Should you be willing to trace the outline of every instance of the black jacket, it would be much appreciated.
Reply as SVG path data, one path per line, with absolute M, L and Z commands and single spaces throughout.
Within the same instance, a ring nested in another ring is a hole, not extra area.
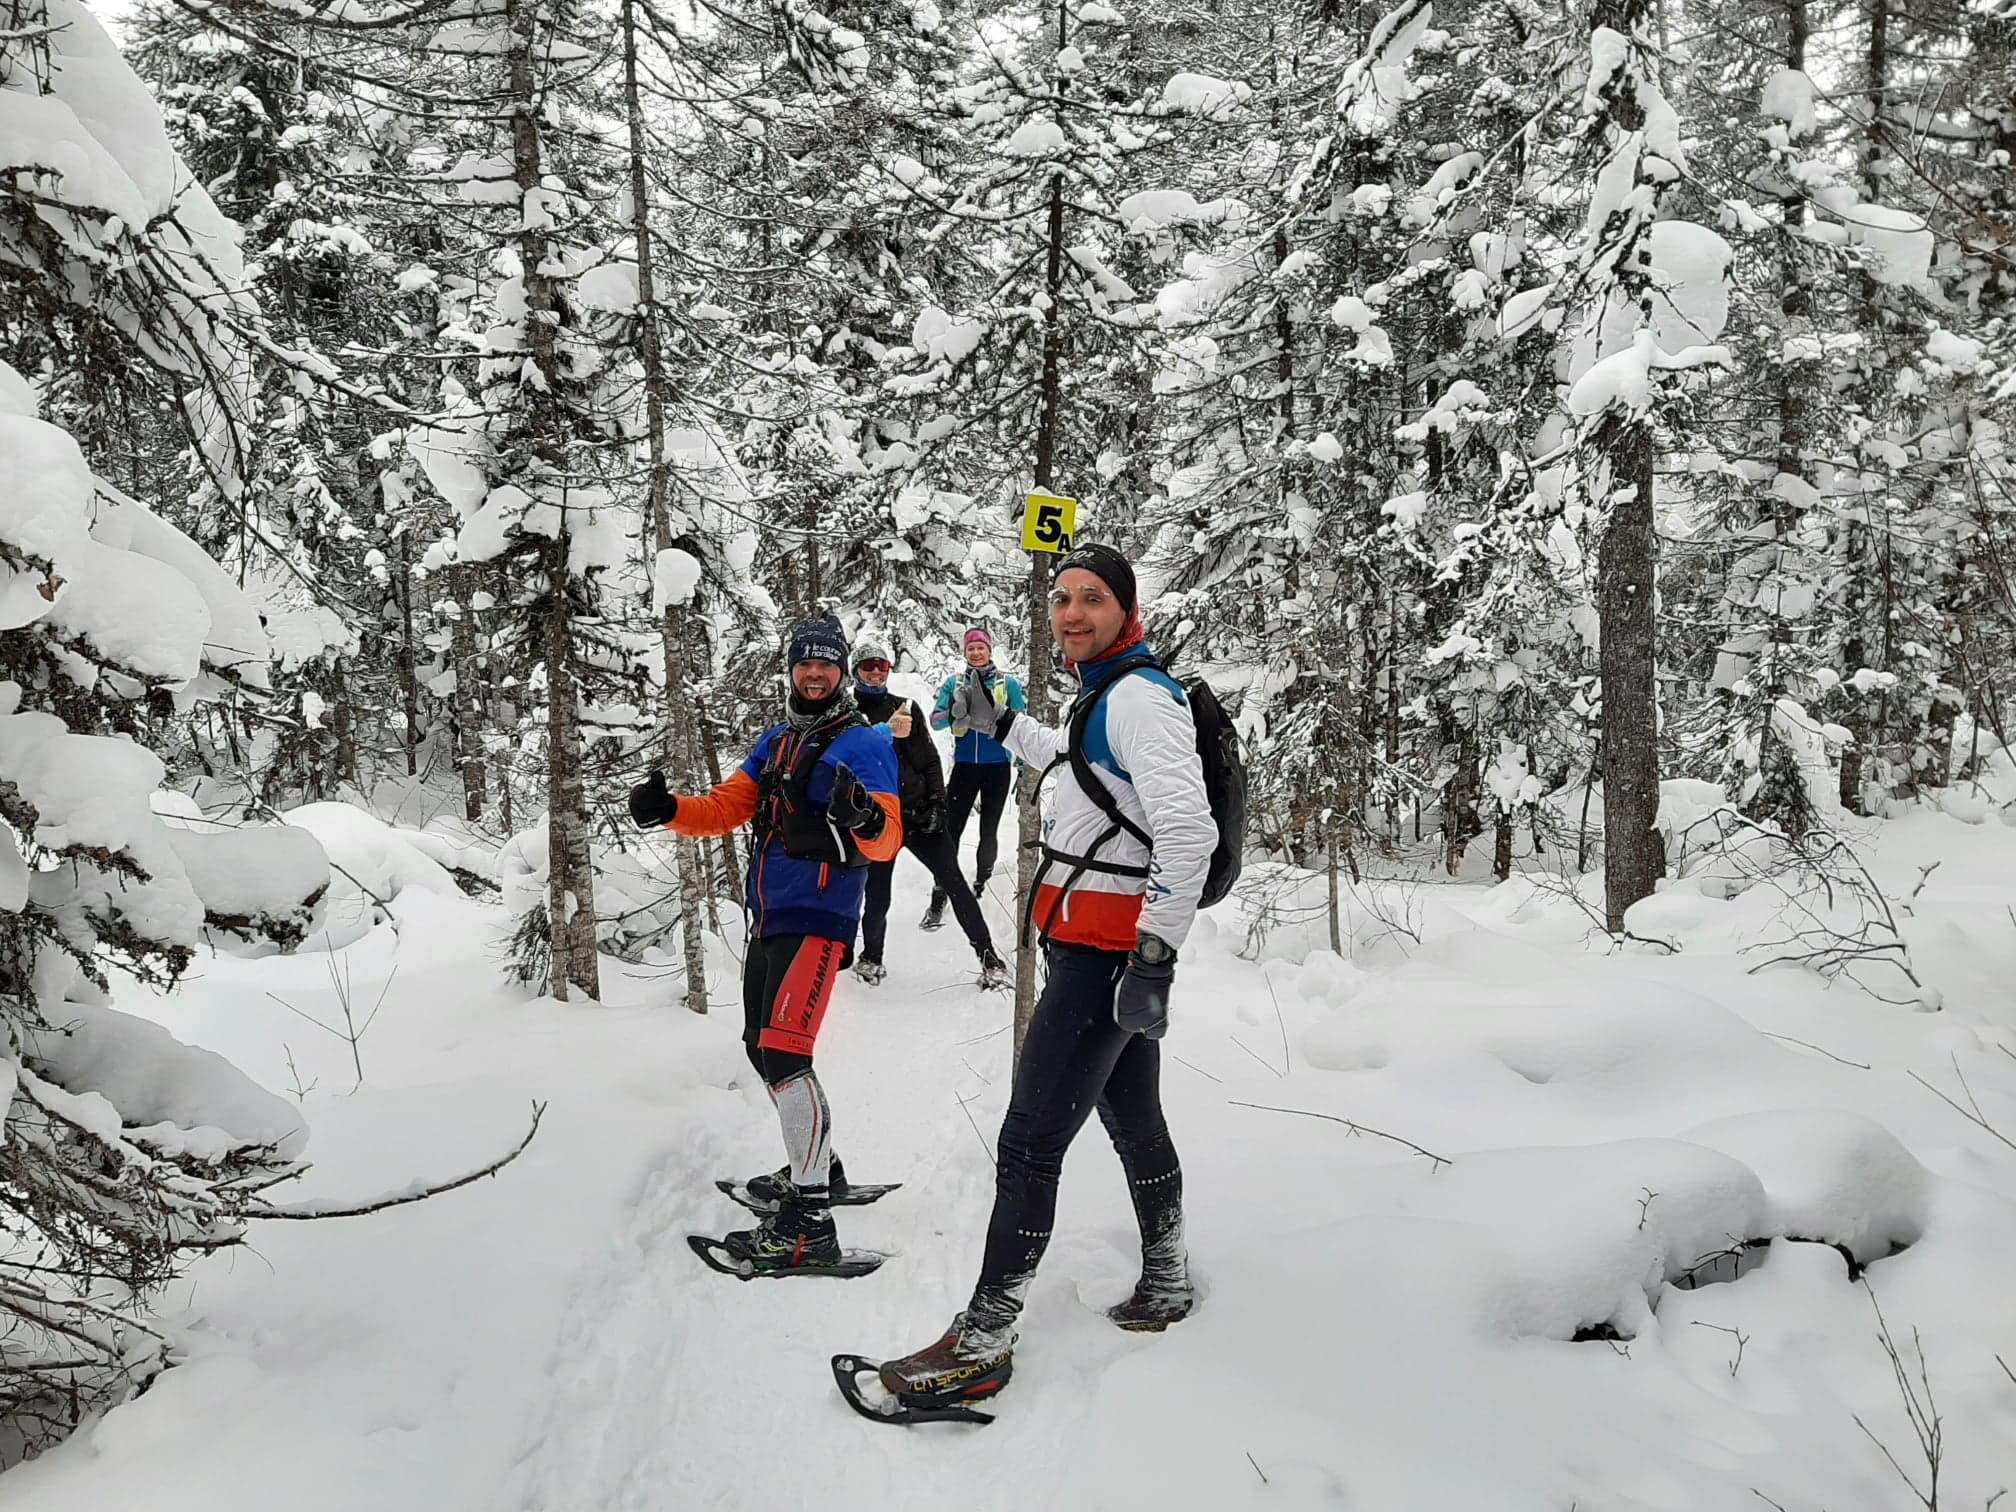
M 899 773 L 899 795 L 906 822 L 935 806 L 943 807 L 945 788 L 940 756 L 924 712 L 913 702 L 899 697 L 883 689 L 873 689 L 857 682 L 855 689 L 856 705 L 871 723 L 884 724 L 907 703 L 913 724 L 910 735 L 895 742 Z

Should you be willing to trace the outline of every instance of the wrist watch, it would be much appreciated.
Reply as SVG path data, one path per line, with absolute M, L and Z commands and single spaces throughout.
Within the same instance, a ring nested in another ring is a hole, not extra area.
M 1133 952 L 1145 964 L 1157 966 L 1173 962 L 1177 953 L 1173 947 L 1159 937 L 1149 933 L 1140 933 Z

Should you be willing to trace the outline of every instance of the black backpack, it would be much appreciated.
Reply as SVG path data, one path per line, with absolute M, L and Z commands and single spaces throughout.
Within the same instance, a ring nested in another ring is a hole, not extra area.
M 1218 835 L 1198 906 L 1210 908 L 1229 895 L 1241 872 L 1247 816 L 1248 784 L 1234 726 L 1210 686 L 1201 677 L 1179 681 L 1193 721 L 1207 799 Z M 1058 861 L 1075 867 L 1062 888 L 1066 893 L 1087 870 L 1146 877 L 1149 869 L 1097 860 L 1097 851 L 1123 831 L 1152 849 L 1152 837 L 1125 815 L 1107 785 L 1097 777 L 1083 751 L 1084 737 L 1094 710 L 1108 692 L 1135 669 L 1147 668 L 1171 674 L 1155 656 L 1144 653 L 1123 659 L 1114 673 L 1075 702 L 1068 717 L 1066 753 L 1046 767 L 1043 776 L 1068 759 L 1078 784 L 1108 818 L 1109 826 L 1082 857 L 1044 848 L 1044 867 Z
M 837 830 L 824 811 L 809 802 L 809 783 L 817 765 L 840 734 L 868 723 L 858 710 L 850 710 L 844 718 L 834 719 L 810 731 L 783 730 L 773 740 L 758 781 L 758 800 L 755 824 L 759 853 L 772 836 L 780 837 L 786 854 L 794 859 L 858 869 L 869 864 L 852 832 Z

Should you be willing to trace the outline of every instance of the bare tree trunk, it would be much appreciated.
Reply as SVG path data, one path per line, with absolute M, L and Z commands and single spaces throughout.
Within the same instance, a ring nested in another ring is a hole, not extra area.
M 1327 862 L 1326 867 L 1328 932 L 1331 951 L 1342 956 L 1342 940 L 1339 877 L 1339 849 L 1337 837 L 1337 820 L 1334 811 L 1327 824 Z
M 1612 489 L 1629 489 L 1630 497 L 1614 503 L 1599 555 L 1598 600 L 1601 638 L 1599 664 L 1602 697 L 1606 923 L 1613 933 L 1622 932 L 1627 909 L 1651 893 L 1664 871 L 1663 845 L 1655 827 L 1659 802 L 1657 729 L 1655 601 L 1656 555 L 1653 440 L 1649 420 L 1612 422 L 1607 447 Z
M 1384 745 L 1389 787 L 1388 820 L 1391 842 L 1396 845 L 1401 841 L 1400 792 L 1394 779 L 1400 768 L 1401 714 L 1402 707 L 1399 664 L 1400 636 L 1397 586 L 1390 582 L 1386 586 L 1387 640 L 1383 670 L 1387 682 L 1385 706 Z M 1415 839 L 1419 839 L 1420 808 L 1417 800 L 1415 808 L 1416 832 Z
M 549 583 L 536 609 L 538 636 L 547 676 L 549 913 L 552 947 L 551 996 L 566 1002 L 570 985 L 581 988 L 590 998 L 599 997 L 599 960 L 596 948 L 593 873 L 578 716 L 579 703 L 572 659 L 572 613 L 566 590 L 567 541 L 561 536 L 545 549 Z
M 402 531 L 400 535 L 400 565 L 399 596 L 402 630 L 400 669 L 405 725 L 403 740 L 407 776 L 416 776 L 420 720 L 418 689 L 418 655 L 414 631 L 412 596 L 411 532 Z
M 1749 669 L 1770 699 L 1761 712 L 1758 750 L 1760 767 L 1790 760 L 1790 752 L 1771 750 L 1782 743 L 1770 709 L 1788 689 L 1786 650 L 1795 633 L 1782 609 L 1790 555 L 1796 550 L 1801 506 L 1784 488 L 1774 488 L 1758 510 L 1757 526 L 1771 543 L 1770 574 L 1775 587 L 1770 608 L 1756 603 L 1758 582 L 1752 576 L 1745 584 L 1746 596 L 1765 617 L 1759 665 Z M 1804 191 L 1781 197 L 1778 236 L 1780 305 L 1786 346 L 1810 331 L 1811 295 L 1799 264 L 1799 248 L 1806 245 Z M 1782 359 L 1777 374 L 1777 472 L 1810 484 L 1806 459 L 1811 433 L 1810 368 Z M 1793 789 L 1767 780 L 1745 808 L 1752 818 L 1775 823 L 1793 836 L 1804 832 L 1811 804 L 1802 784 Z M 1806 0 L 1787 0 L 1787 66 L 1804 70 L 1809 29 Z
M 671 470 L 665 438 L 667 401 L 671 386 L 663 359 L 656 294 L 656 260 L 645 159 L 650 143 L 639 90 L 635 0 L 624 0 L 621 9 L 633 237 L 636 244 L 641 318 L 639 352 L 644 375 L 649 463 L 649 511 L 656 551 L 662 555 L 673 547 L 668 496 Z M 685 608 L 668 603 L 663 606 L 661 628 L 667 761 L 679 791 L 687 791 L 691 768 L 684 654 Z M 703 842 L 675 846 L 680 887 L 682 949 L 685 962 L 686 1006 L 695 1014 L 708 1012 L 705 955 L 700 924 L 705 864 Z
M 1038 490 L 1053 490 L 1062 408 L 1062 364 L 1065 334 L 1061 323 L 1065 214 L 1062 174 L 1053 172 L 1050 183 L 1047 229 L 1046 272 L 1039 408 L 1033 475 Z M 1018 938 L 1015 979 L 1014 1048 L 1016 1064 L 1036 1005 L 1036 946 L 1033 936 L 1022 938 L 1019 923 L 1031 916 L 1041 828 L 1037 773 L 1024 769 L 1018 791 L 1017 904 Z M 1026 696 L 1029 717 L 1042 724 L 1051 719 L 1052 642 L 1048 625 L 1047 602 L 1051 562 L 1047 553 L 1031 553 Z M 1057 0 L 1057 46 L 1060 52 L 1069 44 L 1069 10 L 1065 0 Z M 1052 75 L 1062 117 L 1063 75 Z
M 1843 645 L 1843 672 L 1851 675 L 1865 666 L 1889 670 L 1887 593 L 1880 607 L 1872 607 L 1871 556 L 1874 531 L 1888 536 L 1887 520 L 1849 520 L 1844 529 L 1845 616 L 1849 627 Z M 1863 0 L 1867 24 L 1863 84 L 1867 117 L 1861 163 L 1865 197 L 1881 203 L 1886 169 L 1890 0 Z M 1873 711 L 1867 701 L 1852 702 L 1841 720 L 1854 738 L 1845 750 L 1839 779 L 1843 805 L 1856 814 L 1864 813 L 1863 790 L 1866 764 L 1881 750 L 1887 728 L 1887 698 L 1879 693 Z M 1857 321 L 1870 342 L 1863 360 L 1871 363 L 1881 344 L 1876 306 L 1879 284 L 1866 272 L 1858 277 Z M 1869 644 L 1868 631 L 1872 619 L 1877 620 L 1881 651 Z M 1865 382 L 1878 382 L 1875 371 L 1865 368 Z M 1871 500 L 1872 515 L 1879 506 Z
M 1599 671 L 1602 706 L 1602 768 L 1604 791 L 1606 924 L 1613 933 L 1622 933 L 1628 908 L 1652 893 L 1664 870 L 1664 848 L 1655 826 L 1660 798 L 1657 714 L 1655 443 L 1651 415 L 1612 411 L 1597 422 L 1592 438 L 1600 491 L 1611 503 L 1598 561 Z M 1648 276 L 1642 241 L 1635 237 L 1616 256 L 1615 286 L 1606 291 L 1594 318 L 1603 323 L 1613 302 L 1643 310 Z M 1592 20 L 1627 37 L 1637 37 L 1646 14 L 1644 0 L 1598 0 Z M 1610 133 L 1619 136 L 1642 128 L 1646 110 L 1634 87 L 1611 91 L 1606 108 Z
M 693 726 L 697 732 L 709 782 L 718 787 L 723 779 L 719 751 L 704 695 L 696 688 L 693 693 Z M 736 855 L 733 835 L 725 835 L 720 838 L 719 846 L 725 889 L 730 897 L 741 897 L 743 893 L 742 871 Z M 710 927 L 719 933 L 719 921 L 714 902 L 715 888 L 707 889 Z
M 455 682 L 455 748 L 463 789 L 466 819 L 471 822 L 482 819 L 487 801 L 487 769 L 483 753 L 484 714 L 483 675 L 477 637 L 476 612 L 471 602 L 480 580 L 478 564 L 459 564 L 452 573 L 457 610 L 452 632 L 452 653 Z
M 332 673 L 332 698 L 329 713 L 330 724 L 335 744 L 334 753 L 335 773 L 338 783 L 361 784 L 358 768 L 356 747 L 354 693 L 348 657 L 338 657 Z

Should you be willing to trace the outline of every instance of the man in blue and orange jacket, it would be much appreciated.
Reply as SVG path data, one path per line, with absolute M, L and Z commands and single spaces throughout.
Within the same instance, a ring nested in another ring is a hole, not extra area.
M 871 862 L 894 859 L 902 845 L 898 768 L 891 731 L 868 723 L 855 704 L 846 669 L 848 648 L 841 625 L 829 618 L 802 624 L 789 640 L 786 720 L 763 733 L 737 771 L 703 797 L 674 797 L 658 770 L 630 792 L 630 814 L 641 828 L 663 827 L 690 838 L 716 837 L 753 822 L 758 842 L 746 885 L 750 932 L 743 977 L 745 1048 L 777 1107 L 790 1164 L 747 1184 L 748 1196 L 776 1206 L 755 1230 L 727 1234 L 723 1242 L 735 1257 L 767 1270 L 834 1263 L 841 1255 L 830 1210 L 833 1182 L 845 1178 L 832 1154 L 831 1113 L 811 1060 L 818 1028 L 857 931 Z

